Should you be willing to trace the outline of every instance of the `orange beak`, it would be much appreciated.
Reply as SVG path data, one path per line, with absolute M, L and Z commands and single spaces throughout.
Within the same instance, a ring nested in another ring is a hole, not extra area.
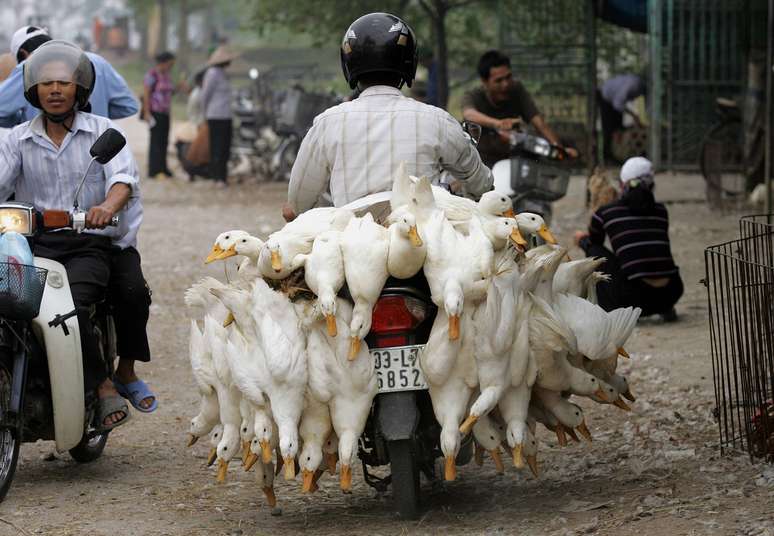
M 460 318 L 459 315 L 450 315 L 449 318 L 449 340 L 457 340 L 460 335 L 460 327 L 459 322 Z

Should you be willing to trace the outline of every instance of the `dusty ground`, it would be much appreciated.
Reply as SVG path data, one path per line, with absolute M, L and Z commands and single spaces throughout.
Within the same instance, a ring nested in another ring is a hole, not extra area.
M 774 535 L 774 467 L 751 463 L 745 455 L 719 457 L 716 426 L 711 414 L 714 404 L 708 338 L 706 293 L 699 281 L 704 275 L 702 248 L 735 236 L 737 214 L 712 214 L 701 201 L 701 177 L 665 175 L 658 180 L 658 197 L 670 202 L 673 248 L 686 284 L 686 293 L 678 308 L 681 321 L 667 326 L 654 321 L 642 322 L 627 347 L 633 358 L 626 365 L 637 400 L 632 413 L 582 402 L 595 442 L 559 448 L 554 437 L 544 430 L 539 434 L 541 478 L 510 468 L 500 477 L 488 459 L 482 469 L 472 464 L 460 469 L 458 481 L 448 484 L 423 483 L 425 514 L 418 522 L 400 522 L 392 512 L 389 496 L 377 496 L 356 474 L 354 494 L 342 496 L 336 480 L 324 476 L 319 493 L 302 497 L 299 482 L 277 484 L 282 516 L 272 516 L 252 476 L 232 467 L 226 485 L 215 485 L 215 471 L 205 467 L 206 444 L 185 449 L 186 429 L 196 398 L 187 358 L 187 328 L 181 294 L 192 281 L 206 274 L 223 277 L 223 265 L 202 265 L 214 238 L 222 229 L 241 228 L 262 235 L 279 225 L 278 206 L 283 197 L 283 184 L 243 185 L 217 191 L 207 182 L 189 184 L 181 180 L 144 183 L 146 215 L 140 245 L 146 276 L 154 291 L 150 333 L 155 360 L 140 371 L 160 396 L 160 409 L 152 415 L 135 414 L 132 422 L 112 433 L 104 457 L 91 465 L 78 465 L 65 454 L 51 458 L 52 443 L 24 445 L 15 483 L 0 510 L 0 534 L 105 535 L 337 534 L 341 533 L 572 534 L 715 534 Z M 567 240 L 584 219 L 580 180 L 575 180 L 567 198 L 556 205 L 555 231 Z M 123 123 L 142 163 L 146 144 L 141 124 Z

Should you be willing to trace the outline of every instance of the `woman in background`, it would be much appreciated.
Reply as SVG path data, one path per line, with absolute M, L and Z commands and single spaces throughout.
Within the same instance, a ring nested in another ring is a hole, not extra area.
M 618 200 L 601 207 L 593 214 L 588 233 L 576 233 L 576 241 L 588 256 L 603 257 L 607 259 L 602 269 L 611 276 L 611 282 L 598 284 L 599 305 L 608 311 L 620 307 L 634 306 L 642 308 L 642 316 L 660 314 L 665 321 L 675 321 L 677 317 L 674 306 L 683 294 L 683 283 L 671 252 L 668 230 L 668 214 L 665 205 L 654 200 L 654 174 L 651 162 L 643 157 L 634 157 L 625 162 L 620 172 L 621 194 Z M 613 252 L 604 246 L 606 236 L 610 241 Z
M 227 67 L 238 56 L 223 45 L 219 47 L 213 52 L 208 61 L 208 68 L 204 77 L 201 95 L 202 103 L 209 130 L 210 150 L 210 177 L 221 187 L 225 187 L 227 178 L 227 165 L 229 160 L 232 134 L 232 115 L 231 106 L 232 94 L 231 85 L 226 72 Z
M 170 76 L 170 72 L 175 62 L 175 55 L 166 51 L 155 56 L 156 64 L 144 77 L 144 114 L 143 119 L 150 124 L 150 135 L 148 177 L 159 179 L 173 176 L 167 165 L 167 150 L 169 138 L 171 101 L 175 88 Z

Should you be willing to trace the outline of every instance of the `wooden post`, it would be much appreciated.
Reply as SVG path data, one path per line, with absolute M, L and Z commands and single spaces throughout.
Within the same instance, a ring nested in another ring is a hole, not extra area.
M 661 149 L 662 119 L 661 114 L 663 89 L 662 72 L 662 59 L 663 49 L 662 45 L 663 21 L 663 0 L 648 0 L 648 6 L 649 18 L 648 27 L 650 51 L 650 68 L 651 110 L 649 140 L 649 157 L 655 169 L 659 169 L 661 165 Z

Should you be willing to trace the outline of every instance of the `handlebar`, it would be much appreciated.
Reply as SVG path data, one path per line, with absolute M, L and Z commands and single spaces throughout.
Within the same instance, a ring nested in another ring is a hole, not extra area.
M 86 229 L 86 212 L 81 210 L 76 210 L 72 212 L 56 210 L 48 210 L 38 214 L 41 222 L 43 230 L 50 231 L 61 229 L 70 229 L 80 233 Z M 111 228 L 119 225 L 120 221 L 120 216 L 114 216 L 108 224 Z

